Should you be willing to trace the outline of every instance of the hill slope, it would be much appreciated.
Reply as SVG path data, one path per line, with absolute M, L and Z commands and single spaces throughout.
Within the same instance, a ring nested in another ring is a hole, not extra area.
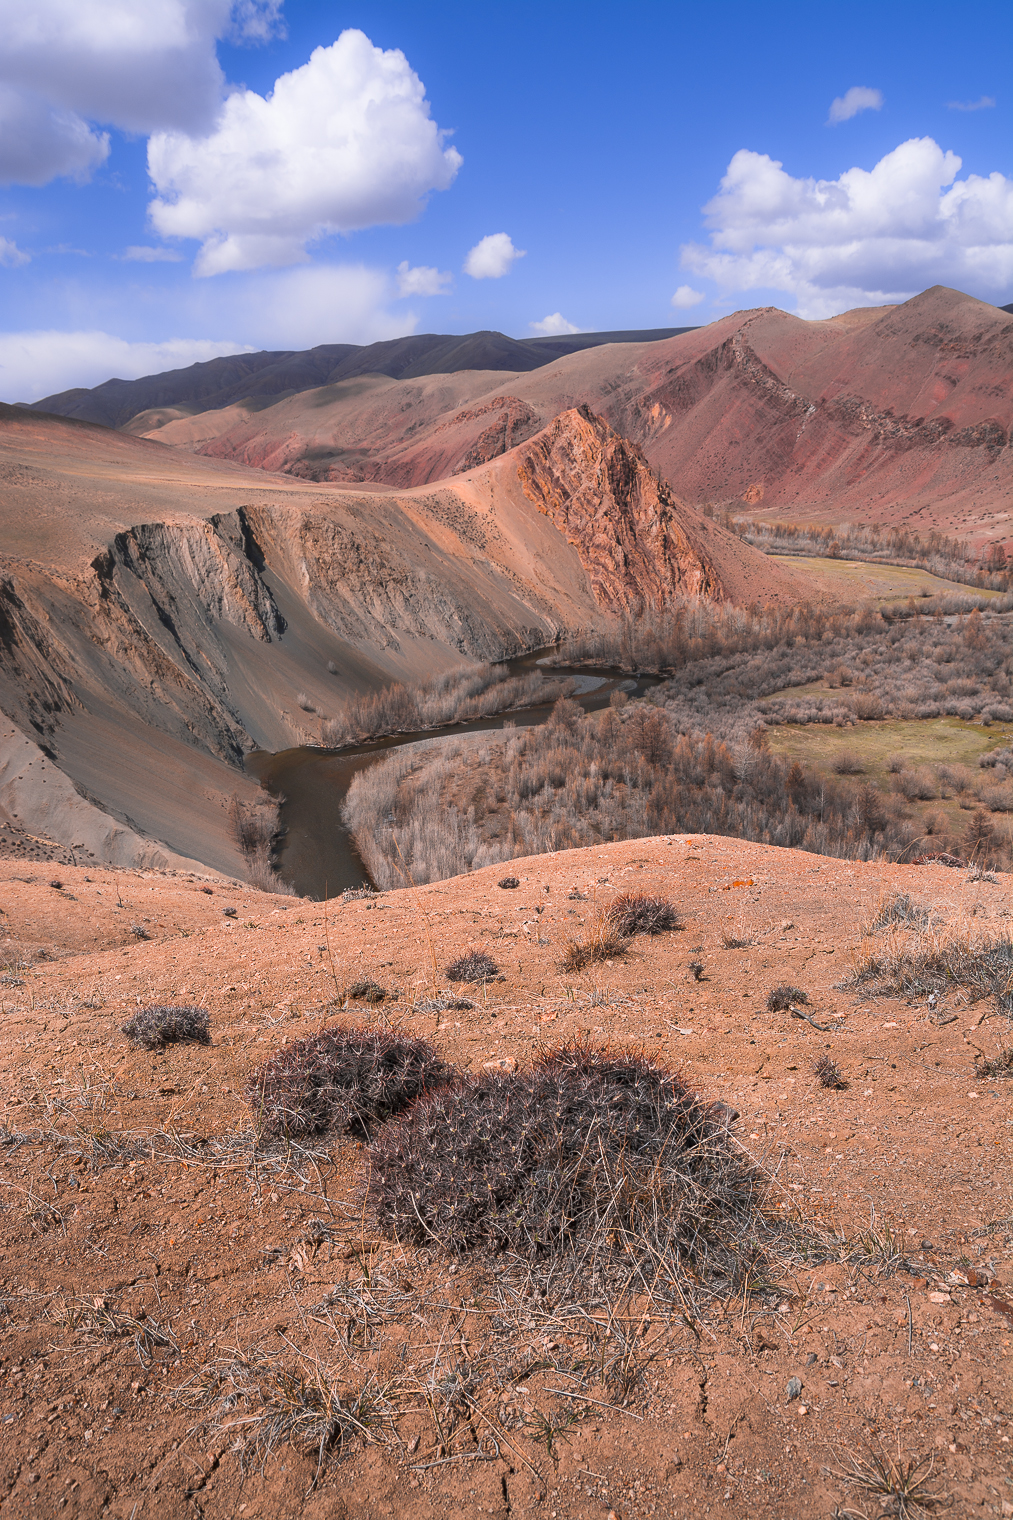
M 897 308 L 857 310 L 826 321 L 806 322 L 773 308 L 734 314 L 708 326 L 651 344 L 617 344 L 573 353 L 531 372 L 471 371 L 412 379 L 362 378 L 299 394 L 264 410 L 247 404 L 177 420 L 140 415 L 131 429 L 208 455 L 319 480 L 373 480 L 406 487 L 440 479 L 496 456 L 533 434 L 560 413 L 584 402 L 637 444 L 685 501 L 746 503 L 755 513 L 806 520 L 896 523 L 970 536 L 980 542 L 1006 537 L 1013 457 L 1008 446 L 1013 415 L 1013 320 L 1007 312 L 937 286 Z
M 145 439 L 20 408 L 4 408 L 0 423 L 0 707 L 11 723 L 0 746 L 0 807 L 19 823 L 101 859 L 153 861 L 152 838 L 179 854 L 237 872 L 241 864 L 227 833 L 228 796 L 256 791 L 241 773 L 243 758 L 254 746 L 274 751 L 319 738 L 319 719 L 349 695 L 401 680 L 425 679 L 473 660 L 508 658 L 598 625 L 618 611 L 686 591 L 735 600 L 803 595 L 801 581 L 684 506 L 652 473 L 641 453 L 588 411 L 569 411 L 536 438 L 448 483 L 402 491 L 316 484 L 192 455 Z
M 242 399 L 265 405 L 289 394 L 373 373 L 404 379 L 471 369 L 528 372 L 562 355 L 618 341 L 655 341 L 692 329 L 668 328 L 645 332 L 589 333 L 517 340 L 491 330 L 462 335 L 416 335 L 362 346 L 349 344 L 320 345 L 311 350 L 236 354 L 133 381 L 113 379 L 91 389 L 77 388 L 32 402 L 34 409 L 120 428 L 140 412 L 155 408 L 178 409 L 180 414 L 224 407 Z

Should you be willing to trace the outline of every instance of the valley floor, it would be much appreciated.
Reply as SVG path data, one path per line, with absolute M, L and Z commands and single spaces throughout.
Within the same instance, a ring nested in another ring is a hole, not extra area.
M 965 871 L 842 861 L 717 837 L 673 835 L 514 861 L 518 889 L 500 889 L 501 866 L 420 888 L 325 905 L 186 875 L 0 860 L 3 1115 L 0 1121 L 0 1430 L 0 1520 L 31 1515 L 148 1520 L 484 1515 L 734 1517 L 787 1520 L 879 1515 L 888 1502 L 840 1476 L 870 1446 L 902 1461 L 931 1460 L 928 1489 L 952 1497 L 952 1515 L 1008 1515 L 1013 1501 L 1009 1380 L 1013 1277 L 1009 1082 L 975 1076 L 975 1058 L 1011 1043 L 1007 1016 L 953 988 L 936 1001 L 860 996 L 840 985 L 881 938 L 864 932 L 883 900 L 904 892 L 935 914 L 935 933 L 1007 934 L 1013 877 L 972 882 Z M 378 1238 L 355 1206 L 365 1153 L 347 1138 L 276 1156 L 253 1153 L 243 1088 L 250 1070 L 281 1044 L 340 1016 L 356 1024 L 402 1021 L 463 1067 L 526 1060 L 541 1044 L 575 1036 L 634 1043 L 740 1113 L 733 1133 L 775 1176 L 771 1209 L 852 1242 L 831 1262 L 786 1255 L 772 1293 L 711 1303 L 702 1315 L 632 1299 L 596 1319 L 601 1345 L 622 1343 L 631 1378 L 622 1397 L 614 1385 L 567 1394 L 576 1332 L 565 1303 L 522 1293 L 503 1263 L 457 1262 Z M 283 1370 L 386 1390 L 395 1414 L 378 1413 L 316 1477 L 316 1455 L 281 1441 L 272 1453 L 244 1451 L 252 1384 L 274 1389 Z M 634 940 L 628 958 L 572 976 L 559 971 L 564 946 L 618 890 L 664 892 L 685 921 L 681 932 Z M 213 1045 L 135 1051 L 118 1028 L 146 1003 L 199 1003 L 210 1011 Z M 467 948 L 485 949 L 503 972 L 463 1010 L 410 1010 L 445 986 L 444 965 Z M 449 1378 L 472 1378 L 472 1419 L 441 1433 Z M 367 977 L 400 994 L 396 1001 L 339 1011 L 338 992 Z M 812 1022 L 766 1008 L 769 990 L 785 980 L 807 991 Z M 828 1052 L 851 1085 L 824 1091 L 811 1069 Z M 220 1398 L 246 1375 L 247 1392 L 223 1413 Z

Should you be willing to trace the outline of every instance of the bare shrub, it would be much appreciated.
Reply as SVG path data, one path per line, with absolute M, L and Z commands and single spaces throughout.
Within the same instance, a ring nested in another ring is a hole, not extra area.
M 514 876 L 506 876 L 499 880 L 498 885 L 501 889 L 514 889 L 519 888 L 520 882 L 518 878 Z
M 573 1042 L 545 1052 L 527 1072 L 484 1076 L 421 1100 L 401 1119 L 381 1131 L 372 1145 L 365 1204 L 383 1232 L 396 1238 L 438 1243 L 455 1252 L 508 1249 L 530 1259 L 576 1254 L 586 1271 L 641 1263 L 652 1278 L 659 1270 L 738 1279 L 738 1237 L 755 1222 L 764 1182 L 729 1136 L 727 1111 L 692 1094 L 678 1076 L 632 1053 Z
M 838 775 L 854 775 L 863 774 L 865 770 L 865 762 L 859 754 L 852 750 L 842 749 L 831 759 L 831 769 Z
M 808 1005 L 809 997 L 804 990 L 792 984 L 784 983 L 778 983 L 769 993 L 766 1000 L 767 1011 L 773 1012 L 789 1010 L 793 1005 L 802 1006 Z
M 891 774 L 900 774 L 907 767 L 907 757 L 902 753 L 894 753 L 886 757 L 886 770 Z
M 211 1044 L 208 1013 L 206 1009 L 190 1005 L 152 1005 L 138 1011 L 121 1029 L 135 1046 L 150 1050 L 158 1050 L 174 1043 L 194 1043 L 206 1046 Z
M 449 981 L 459 983 L 483 983 L 497 976 L 500 969 L 496 963 L 487 953 L 480 951 L 471 951 L 457 958 L 445 968 L 445 973 Z
M 838 1064 L 828 1056 L 824 1054 L 815 1062 L 813 1070 L 821 1088 L 842 1091 L 847 1089 L 850 1085 L 843 1075 Z
M 294 1138 L 333 1130 L 369 1133 L 376 1124 L 384 1122 L 426 1091 L 454 1079 L 453 1070 L 425 1040 L 409 1038 L 388 1030 L 365 1030 L 336 1025 L 282 1047 L 248 1079 L 246 1094 L 260 1136 Z
M 300 709 L 308 713 L 316 714 L 317 710 L 312 698 L 308 696 L 304 691 L 297 694 L 296 701 Z
M 142 941 L 151 939 L 151 934 L 143 923 L 135 923 L 130 926 L 130 932 L 134 938 Z
M 653 935 L 678 929 L 682 926 L 675 909 L 667 898 L 642 892 L 630 892 L 616 897 L 604 911 L 605 922 L 620 938 L 629 938 L 639 934 Z
M 899 774 L 895 783 L 897 788 L 908 801 L 923 800 L 931 800 L 939 796 L 939 777 L 929 766 L 923 766 L 913 770 L 907 768 Z
M 280 809 L 284 799 L 280 797 L 270 798 L 265 797 L 255 802 L 244 802 L 234 794 L 230 801 L 228 813 L 230 831 L 244 858 L 250 882 L 259 890 L 284 895 L 294 895 L 294 889 L 279 878 L 273 862 L 272 852 L 275 839 L 278 833 Z

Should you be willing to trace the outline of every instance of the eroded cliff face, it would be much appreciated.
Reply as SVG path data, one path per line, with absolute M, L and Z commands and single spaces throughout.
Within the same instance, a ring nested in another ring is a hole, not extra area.
M 661 606 L 677 594 L 722 598 L 721 579 L 706 550 L 692 542 L 679 518 L 687 512 L 660 478 L 653 474 L 642 451 L 611 429 L 607 423 L 584 406 L 564 413 L 520 452 L 517 472 L 526 496 L 561 532 L 578 553 L 600 607 L 611 613 L 652 605 Z

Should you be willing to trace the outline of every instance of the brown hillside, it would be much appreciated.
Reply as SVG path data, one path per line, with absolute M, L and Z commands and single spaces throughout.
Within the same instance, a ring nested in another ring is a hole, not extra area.
M 850 863 L 709 836 L 678 835 L 519 860 L 517 891 L 496 887 L 501 868 L 329 909 L 190 876 L 61 867 L 57 877 L 0 860 L 5 959 L 0 1250 L 3 1259 L 2 1512 L 8 1516 L 313 1520 L 532 1515 L 574 1520 L 651 1515 L 789 1520 L 904 1512 L 847 1476 L 870 1452 L 921 1471 L 922 1490 L 955 1516 L 1000 1515 L 1010 1467 L 1008 1373 L 1013 1326 L 1008 1081 L 975 1072 L 1010 1039 L 1003 1008 L 956 986 L 898 997 L 840 986 L 868 953 L 1006 934 L 1003 888 L 941 867 Z M 490 1063 L 526 1065 L 541 1046 L 579 1037 L 636 1048 L 733 1113 L 732 1139 L 773 1178 L 765 1207 L 784 1232 L 779 1258 L 763 1263 L 745 1242 L 739 1283 L 710 1297 L 694 1279 L 679 1298 L 654 1263 L 630 1262 L 633 1294 L 593 1295 L 581 1266 L 539 1280 L 504 1253 L 487 1259 L 401 1243 L 381 1232 L 359 1200 L 368 1160 L 355 1136 L 329 1133 L 254 1152 L 245 1082 L 273 1051 L 341 1020 L 363 1030 L 399 1029 L 429 1039 L 443 1057 L 477 1075 Z M 625 958 L 570 976 L 558 969 L 563 949 L 616 894 L 642 890 L 670 898 L 685 929 L 631 940 Z M 120 1031 L 125 1020 L 150 1003 L 196 1004 L 210 1016 L 210 1044 L 134 1049 Z M 491 955 L 503 979 L 469 991 L 466 1008 L 432 1005 L 447 963 L 467 949 Z M 933 917 L 931 931 L 865 933 L 878 909 L 904 892 Z M 320 1406 L 363 1416 L 321 1449 Z M 399 995 L 378 1007 L 338 994 L 366 978 Z M 767 997 L 778 983 L 793 983 L 809 1001 L 769 1011 Z M 824 1089 L 813 1071 L 822 1056 L 836 1062 L 847 1088 Z
M 338 488 L 204 458 L 97 427 L 9 407 L 0 417 L 0 704 L 9 723 L 0 739 L 0 807 L 8 821 L 99 861 L 169 865 L 171 853 L 237 874 L 243 865 L 225 827 L 228 798 L 256 790 L 240 768 L 252 747 L 275 751 L 320 738 L 322 721 L 344 697 L 401 679 L 422 680 L 470 661 L 503 659 L 601 625 L 615 609 L 662 602 L 680 589 L 732 600 L 796 598 L 800 582 L 683 506 L 655 480 L 641 454 L 591 414 L 571 412 L 528 443 L 433 489 Z
M 738 313 L 681 336 L 650 344 L 614 344 L 567 356 L 527 374 L 469 372 L 410 380 L 371 378 L 297 395 L 263 411 L 244 406 L 155 425 L 162 441 L 274 470 L 329 480 L 376 480 L 407 487 L 444 478 L 529 436 L 561 412 L 584 403 L 644 450 L 649 461 L 689 503 L 745 502 L 757 513 L 805 520 L 901 523 L 986 540 L 1005 537 L 1011 480 L 1009 443 L 1013 389 L 1013 321 L 1008 313 L 955 291 L 936 286 L 897 308 L 863 309 L 820 322 L 803 321 L 772 308 Z M 143 417 L 131 426 L 149 432 Z

